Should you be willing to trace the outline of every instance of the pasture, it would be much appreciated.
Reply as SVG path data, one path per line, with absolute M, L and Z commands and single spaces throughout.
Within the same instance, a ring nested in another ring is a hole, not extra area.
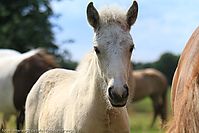
M 168 128 L 162 129 L 164 130 L 160 129 L 161 120 L 159 114 L 155 122 L 153 127 L 151 128 L 150 129 L 150 125 L 153 119 L 153 108 L 151 99 L 148 97 L 140 101 L 134 103 L 129 106 L 128 109 L 129 116 L 130 122 L 130 129 L 131 133 L 165 133 L 167 129 Z M 169 103 L 168 120 L 171 121 L 172 119 L 172 113 L 170 105 L 170 100 L 169 98 Z M 169 97 L 170 99 L 170 88 L 168 92 Z
M 159 124 L 160 126 L 160 116 L 158 116 L 158 119 L 156 119 L 155 123 L 153 127 L 154 128 L 149 128 L 151 123 L 153 119 L 153 111 L 152 102 L 150 98 L 148 97 L 144 99 L 133 104 L 130 104 L 130 106 L 128 108 L 130 123 L 130 133 L 162 133 L 166 132 L 166 129 L 161 130 Z M 15 130 L 15 121 L 16 119 L 14 115 L 12 115 L 12 116 L 7 129 L 11 130 Z M 172 118 L 172 116 L 170 104 L 170 88 L 168 92 L 169 100 L 169 115 L 168 113 L 169 122 Z M 2 113 L 0 113 L 0 121 L 2 118 Z

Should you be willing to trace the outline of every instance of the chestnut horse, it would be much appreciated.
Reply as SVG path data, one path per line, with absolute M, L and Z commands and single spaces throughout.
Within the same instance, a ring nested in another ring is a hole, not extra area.
M 25 106 L 25 101 L 28 93 L 33 85 L 40 76 L 42 74 L 46 71 L 55 68 L 59 67 L 59 66 L 53 59 L 50 55 L 46 54 L 44 50 L 40 49 L 32 50 L 23 54 L 20 53 L 16 51 L 7 49 L 1 49 L 0 52 L 0 106 L 0 111 L 3 112 L 3 120 L 1 124 L 1 129 L 5 128 L 6 124 L 7 120 L 8 121 L 11 114 L 16 114 L 17 118 L 17 129 L 22 129 L 24 121 L 25 115 Z
M 189 40 L 184 49 L 182 53 L 176 70 L 173 79 L 172 83 L 171 96 L 171 101 L 172 109 L 174 116 L 174 118 L 171 126 L 168 131 L 168 133 L 198 133 L 199 131 L 199 27 L 197 27 L 197 28 L 192 35 Z
M 151 68 L 147 68 L 149 69 L 134 70 L 133 73 L 134 80 L 135 84 L 135 89 L 134 95 L 132 99 L 134 99 L 131 101 L 135 102 L 144 99 L 144 98 L 149 96 L 152 99 L 154 111 L 154 117 L 151 126 L 152 127 L 155 121 L 157 115 L 159 114 L 161 115 L 162 123 L 163 124 L 166 122 L 167 118 L 167 109 L 168 103 L 167 90 L 168 86 L 167 79 L 165 75 L 159 71 Z
M 28 95 L 26 103 L 26 130 L 32 131 L 50 131 L 54 132 L 63 131 L 69 132 L 90 133 L 130 133 L 130 127 L 126 104 L 130 91 L 132 76 L 131 72 L 130 61 L 132 52 L 134 48 L 134 44 L 131 36 L 129 32 L 131 27 L 136 20 L 138 11 L 138 5 L 135 0 L 127 12 L 122 8 L 118 6 L 106 6 L 98 12 L 91 1 L 87 7 L 87 18 L 89 23 L 94 29 L 94 49 L 91 53 L 87 54 L 80 64 L 76 71 L 61 69 L 50 70 L 42 75 L 33 87 Z

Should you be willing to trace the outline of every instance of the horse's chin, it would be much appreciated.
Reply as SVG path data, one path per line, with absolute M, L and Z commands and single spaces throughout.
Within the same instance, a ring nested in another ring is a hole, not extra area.
M 115 107 L 119 107 L 117 108 L 121 107 L 124 107 L 126 105 L 126 101 L 123 103 L 115 103 L 110 97 L 109 100 L 112 106 Z

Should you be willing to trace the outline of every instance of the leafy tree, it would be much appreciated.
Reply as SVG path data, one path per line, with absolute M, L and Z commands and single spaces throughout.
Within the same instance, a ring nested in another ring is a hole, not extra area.
M 64 50 L 60 53 L 56 54 L 57 63 L 58 61 L 61 67 L 66 69 L 75 70 L 77 65 L 78 65 L 78 62 L 72 61 L 71 58 L 71 54 L 66 50 Z
M 36 48 L 41 47 L 46 48 L 49 53 L 54 55 L 57 62 L 63 67 L 71 69 L 75 69 L 76 65 L 75 66 L 76 62 L 72 62 L 70 59 L 72 55 L 68 52 L 70 51 L 65 50 L 60 53 L 60 51 L 58 51 L 58 47 L 54 42 L 54 36 L 52 31 L 52 27 L 56 26 L 52 24 L 49 20 L 50 17 L 58 17 L 58 15 L 55 15 L 52 10 L 50 6 L 50 4 L 51 0 L 0 0 L 0 48 L 13 49 L 18 51 L 22 53 L 26 52 L 33 48 Z M 74 42 L 73 38 L 65 41 L 65 43 L 72 43 Z
M 62 61 L 59 63 L 63 68 L 71 70 L 75 70 L 78 64 L 79 63 L 74 61 L 68 60 L 64 61 Z M 66 62 L 68 63 L 65 63 Z
M 52 30 L 53 24 L 50 23 L 49 18 L 53 16 L 54 15 L 52 10 L 50 6 L 50 0 L 0 0 L 0 48 L 5 48 L 14 49 L 20 52 L 25 52 L 29 50 L 32 48 L 43 47 L 48 49 L 51 53 L 55 53 L 53 52 L 59 48 L 54 44 L 54 38 Z
M 142 69 L 151 68 L 153 67 L 153 63 L 147 63 L 137 62 L 139 63 L 132 62 L 133 66 L 133 69 L 136 70 Z
M 168 82 L 171 86 L 172 82 L 173 76 L 177 66 L 178 62 L 180 56 L 173 55 L 172 53 L 164 53 L 160 58 L 158 61 L 153 64 L 153 68 L 154 68 L 164 73 L 166 76 L 168 80 Z

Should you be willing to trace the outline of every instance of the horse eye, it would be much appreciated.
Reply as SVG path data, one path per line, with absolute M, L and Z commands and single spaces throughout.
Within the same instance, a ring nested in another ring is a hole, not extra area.
M 99 49 L 95 46 L 94 45 L 94 49 L 96 53 L 96 54 L 100 54 L 100 53 Z
M 135 45 L 131 46 L 130 50 L 128 51 L 131 52 L 132 52 L 135 47 L 133 46 Z

